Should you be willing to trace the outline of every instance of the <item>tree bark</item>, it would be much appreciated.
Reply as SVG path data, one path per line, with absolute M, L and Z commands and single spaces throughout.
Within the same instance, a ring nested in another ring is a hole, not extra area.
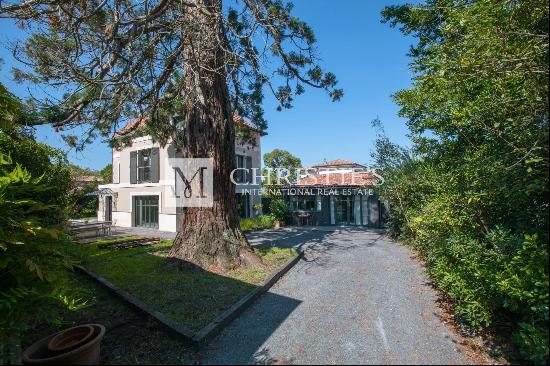
M 183 76 L 188 90 L 194 90 L 196 95 L 185 103 L 184 114 L 185 133 L 184 142 L 184 158 L 212 158 L 214 187 L 213 196 L 213 207 L 180 207 L 177 234 L 168 257 L 181 265 L 197 265 L 203 268 L 225 271 L 241 265 L 261 264 L 259 258 L 253 254 L 246 239 L 240 230 L 236 202 L 235 187 L 230 178 L 231 171 L 236 168 L 235 155 L 235 131 L 226 76 L 225 57 L 221 42 L 225 37 L 222 24 L 217 17 L 208 14 L 221 14 L 221 1 L 213 0 L 196 0 L 200 7 L 189 7 L 184 17 L 186 45 L 184 52 L 185 63 Z

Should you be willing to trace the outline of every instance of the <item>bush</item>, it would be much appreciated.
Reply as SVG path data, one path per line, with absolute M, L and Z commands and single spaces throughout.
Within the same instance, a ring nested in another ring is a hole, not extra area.
M 510 314 L 506 318 L 514 319 L 515 323 L 508 324 L 516 329 L 511 340 L 518 348 L 521 358 L 538 364 L 546 363 L 548 356 L 548 246 L 535 235 L 514 235 L 508 230 L 496 226 L 481 240 L 465 234 L 453 234 L 445 238 L 437 236 L 430 240 L 415 238 L 411 243 L 421 251 L 428 264 L 428 272 L 439 288 L 448 294 L 454 301 L 456 314 L 460 320 L 475 327 L 489 327 L 504 314 Z M 429 224 L 426 219 L 415 225 L 417 230 L 424 228 Z
M 39 321 L 57 321 L 55 304 L 61 304 L 72 309 L 77 304 L 69 293 L 69 271 L 72 267 L 72 261 L 64 254 L 68 240 L 63 231 L 68 211 L 69 172 L 64 156 L 60 151 L 39 143 L 23 135 L 12 129 L 9 134 L 0 131 L 0 311 L 0 342 L 8 350 L 18 343 L 20 335 Z
M 286 222 L 288 220 L 289 216 L 288 204 L 287 203 L 283 198 L 279 197 L 276 197 L 271 200 L 269 210 L 270 214 L 274 219 L 282 222 Z
M 247 218 L 241 219 L 240 223 L 240 227 L 243 232 L 246 232 L 256 230 L 263 230 L 272 228 L 274 224 L 274 218 L 269 215 L 261 215 L 255 218 Z
M 548 238 L 542 230 L 521 225 L 522 215 L 535 217 L 534 212 L 524 211 L 525 205 L 509 204 L 513 207 L 507 212 L 518 220 L 512 224 L 502 219 L 489 219 L 492 212 L 498 213 L 503 207 L 499 197 L 490 200 L 485 194 L 483 200 L 469 199 L 469 191 L 459 190 L 446 175 L 424 162 L 409 162 L 396 169 L 385 171 L 386 183 L 380 190 L 381 196 L 389 203 L 392 234 L 414 247 L 426 262 L 428 272 L 435 284 L 453 300 L 455 312 L 459 320 L 475 328 L 492 326 L 504 317 L 514 331 L 510 341 L 517 347 L 521 360 L 544 364 L 548 358 L 548 264 Z
M 70 171 L 66 160 L 65 155 L 62 151 L 40 143 L 31 138 L 14 135 L 10 136 L 0 131 L 0 153 L 10 157 L 9 161 L 5 161 L 4 169 L 13 170 L 18 165 L 34 178 L 41 177 L 41 184 L 49 188 L 48 190 L 35 192 L 33 198 L 37 201 L 53 205 L 52 209 L 47 216 L 48 223 L 54 225 L 64 222 L 70 213 L 69 210 L 71 198 L 67 193 L 70 189 Z
M 0 343 L 8 345 L 16 343 L 21 333 L 37 321 L 46 319 L 51 320 L 53 303 L 70 302 L 67 292 L 68 284 L 68 270 L 72 268 L 72 262 L 63 254 L 66 241 L 60 226 L 51 224 L 51 217 L 60 209 L 54 205 L 40 200 L 40 198 L 49 197 L 55 189 L 44 182 L 44 176 L 34 177 L 18 164 L 11 171 L 5 168 L 13 165 L 12 159 L 8 156 L 0 153 L 0 227 L 0 311 L 2 315 L 0 322 Z
M 97 184 L 89 184 L 84 187 L 72 190 L 71 194 L 69 195 L 71 208 L 70 213 L 71 218 L 77 218 L 75 219 L 84 218 L 94 217 L 97 215 L 98 207 L 98 197 L 87 195 L 92 192 L 97 191 Z
M 244 218 L 240 220 L 240 227 L 243 232 L 245 232 L 252 231 L 256 229 L 256 224 L 255 219 L 249 218 Z
M 548 364 L 548 329 L 549 157 L 548 104 L 548 1 L 460 1 L 430 0 L 417 5 L 406 4 L 386 7 L 383 11 L 383 19 L 417 40 L 412 47 L 410 69 L 414 75 L 410 88 L 396 92 L 395 101 L 400 107 L 399 115 L 407 119 L 412 145 L 410 151 L 397 147 L 384 137 L 377 142 L 376 166 L 385 178 L 380 194 L 389 204 L 392 231 L 404 241 L 413 245 L 428 263 L 428 269 L 436 284 L 454 300 L 457 316 L 474 327 L 494 326 L 505 320 L 515 333 L 511 339 L 520 353 L 520 360 Z
M 261 215 L 256 218 L 256 219 L 258 223 L 258 227 L 264 229 L 272 228 L 274 224 L 274 218 L 270 215 Z

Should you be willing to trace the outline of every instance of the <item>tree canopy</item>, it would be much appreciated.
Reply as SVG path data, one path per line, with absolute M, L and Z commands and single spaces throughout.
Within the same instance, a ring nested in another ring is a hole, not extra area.
M 211 158 L 215 188 L 212 207 L 179 207 L 178 234 L 168 258 L 180 263 L 191 263 L 205 267 L 215 266 L 223 271 L 242 264 L 253 265 L 257 259 L 239 229 L 234 186 L 230 179 L 230 171 L 235 168 L 235 129 L 232 114 L 248 119 L 256 131 L 267 128 L 262 106 L 265 92 L 270 93 L 278 100 L 278 109 L 291 108 L 295 97 L 310 87 L 325 90 L 334 102 L 344 95 L 338 87 L 335 75 L 320 68 L 314 33 L 310 27 L 292 14 L 292 4 L 279 0 L 138 0 L 91 0 L 37 0 L 23 1 L 12 0 L 0 3 L 0 17 L 15 18 L 29 34 L 23 45 L 17 45 L 12 53 L 27 67 L 13 70 L 16 79 L 67 92 L 61 98 L 54 95 L 32 102 L 43 122 L 52 123 L 60 129 L 86 123 L 88 131 L 79 142 L 71 137 L 71 143 L 78 148 L 99 135 L 115 144 L 130 144 L 136 135 L 149 135 L 163 146 L 170 141 L 185 158 Z M 122 134 L 116 134 L 121 125 L 136 119 L 139 123 L 132 123 Z
M 113 173 L 112 168 L 112 164 L 109 164 L 99 171 L 99 173 L 103 184 L 113 183 L 112 182 L 112 175 Z
M 264 155 L 264 162 L 266 167 L 273 168 L 298 168 L 302 167 L 301 160 L 293 155 L 289 152 L 285 150 L 279 149 L 275 149 L 270 152 L 265 154 Z
M 289 152 L 285 150 L 275 149 L 268 153 L 264 154 L 264 164 L 266 168 L 271 169 L 285 169 L 288 176 L 289 182 L 293 182 L 297 179 L 296 173 L 296 169 L 302 168 L 302 164 L 300 159 L 294 156 Z M 270 172 L 266 172 L 264 175 L 270 174 L 270 178 L 269 180 L 272 184 L 276 182 L 277 177 Z
M 87 122 L 91 127 L 82 142 L 90 141 L 97 133 L 111 139 L 121 124 L 135 118 L 147 118 L 146 131 L 161 141 L 175 137 L 180 128 L 175 117 L 184 115 L 183 106 L 203 102 L 195 91 L 198 86 L 185 81 L 184 74 L 200 75 L 206 72 L 219 72 L 230 86 L 232 110 L 248 119 L 259 129 L 266 129 L 262 106 L 265 91 L 273 94 L 279 102 L 279 109 L 291 107 L 295 97 L 303 93 L 305 85 L 326 90 L 334 101 L 340 99 L 344 92 L 337 88 L 334 74 L 323 71 L 319 64 L 314 33 L 308 25 L 292 15 L 293 5 L 279 0 L 238 0 L 225 2 L 208 0 L 167 1 L 163 0 L 119 1 L 34 0 L 30 1 L 4 1 L 0 6 L 0 17 L 15 18 L 29 34 L 28 40 L 14 48 L 14 55 L 27 67 L 13 69 L 17 80 L 25 80 L 67 91 L 62 97 L 50 96 L 33 102 L 44 122 L 53 123 L 59 128 Z M 224 31 L 216 38 L 205 42 L 202 20 L 185 17 L 192 10 L 199 10 L 204 19 L 217 22 Z M 214 49 L 221 61 L 217 70 L 209 70 L 207 63 L 200 60 L 203 47 Z

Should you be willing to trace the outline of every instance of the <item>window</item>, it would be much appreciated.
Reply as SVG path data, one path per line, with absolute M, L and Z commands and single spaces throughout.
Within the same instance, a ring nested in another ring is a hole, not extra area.
M 251 217 L 250 202 L 250 196 L 248 193 L 244 194 L 237 193 L 236 195 L 237 205 L 237 209 L 240 217 L 243 218 L 247 218 Z
M 137 173 L 139 183 L 147 182 L 151 182 L 151 149 L 146 149 L 138 151 L 138 162 L 137 166 L 138 174 Z
M 158 228 L 159 220 L 159 196 L 134 196 L 134 204 L 133 211 L 134 217 L 134 226 L 141 227 Z
M 152 148 L 135 151 L 130 151 L 130 184 L 145 183 L 158 183 L 160 175 L 159 149 L 157 146 Z
M 235 178 L 236 182 L 240 183 L 244 183 L 246 181 L 245 158 L 243 155 L 236 155 L 236 159 L 237 169 L 239 169 L 236 174 L 235 173 Z
M 316 198 L 314 197 L 309 197 L 306 199 L 304 199 L 304 209 L 307 210 L 315 210 L 316 208 Z
M 291 209 L 297 211 L 312 211 L 316 210 L 316 196 L 305 196 L 301 197 L 292 197 L 291 202 Z

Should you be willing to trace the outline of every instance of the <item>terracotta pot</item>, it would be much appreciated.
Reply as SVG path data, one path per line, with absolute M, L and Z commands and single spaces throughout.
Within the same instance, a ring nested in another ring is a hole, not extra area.
M 94 365 L 99 364 L 100 349 L 100 345 L 105 333 L 105 326 L 98 324 L 88 324 L 93 330 L 91 336 L 86 336 L 84 330 L 75 331 L 75 328 L 82 328 L 86 329 L 87 326 L 71 328 L 49 336 L 35 343 L 26 349 L 23 353 L 23 364 L 61 364 Z M 52 351 L 49 346 L 51 342 L 53 347 L 65 348 L 60 351 Z M 74 342 L 77 337 L 79 341 L 78 344 Z
M 83 325 L 72 328 L 70 328 L 59 333 L 49 340 L 48 344 L 48 348 L 52 353 L 58 354 L 72 350 L 77 348 L 83 344 L 87 341 L 93 336 L 94 332 L 94 327 L 91 325 Z

